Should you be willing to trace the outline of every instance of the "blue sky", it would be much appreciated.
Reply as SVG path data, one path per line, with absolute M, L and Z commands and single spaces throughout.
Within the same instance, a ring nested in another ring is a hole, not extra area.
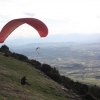
M 62 34 L 69 34 L 73 33 L 86 34 L 93 34 L 100 33 L 100 0 L 0 0 L 0 29 L 9 21 L 15 18 L 21 18 L 30 17 L 37 18 L 43 21 L 47 26 L 49 30 L 49 35 Z M 22 37 L 39 37 L 39 36 L 36 30 L 29 26 L 25 24 L 16 29 L 9 37 L 9 38 Z

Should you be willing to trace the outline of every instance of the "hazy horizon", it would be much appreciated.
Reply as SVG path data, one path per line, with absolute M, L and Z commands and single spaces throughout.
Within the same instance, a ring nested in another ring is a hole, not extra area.
M 45 43 L 60 42 L 69 42 L 84 43 L 94 43 L 92 42 L 96 43 L 94 42 L 100 42 L 100 34 L 58 34 L 56 35 L 52 35 L 48 37 L 44 38 L 36 37 L 38 38 L 32 38 L 34 37 L 28 38 L 30 37 L 24 38 L 19 38 L 13 39 L 7 38 L 5 42 L 0 44 L 0 45 L 4 45 L 3 44 L 10 46 L 8 45 L 14 45 L 15 46 L 20 45 L 24 45 L 32 43 Z

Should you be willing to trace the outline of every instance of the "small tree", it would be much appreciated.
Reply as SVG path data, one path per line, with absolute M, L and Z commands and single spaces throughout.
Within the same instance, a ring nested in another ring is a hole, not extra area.
M 42 64 L 42 70 L 44 73 L 48 73 L 48 72 L 52 70 L 50 69 L 52 69 L 50 65 L 46 64 Z
M 9 47 L 5 46 L 7 45 L 2 45 L 0 49 L 0 51 L 5 53 L 9 52 Z

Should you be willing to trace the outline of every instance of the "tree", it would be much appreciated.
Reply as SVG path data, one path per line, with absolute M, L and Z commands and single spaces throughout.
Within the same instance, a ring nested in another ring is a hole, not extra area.
M 0 51 L 5 53 L 10 52 L 9 49 L 10 48 L 5 45 L 2 45 L 0 49 Z
M 50 69 L 52 69 L 50 65 L 46 64 L 42 64 L 42 70 L 44 73 L 48 73 L 48 72 L 52 70 Z

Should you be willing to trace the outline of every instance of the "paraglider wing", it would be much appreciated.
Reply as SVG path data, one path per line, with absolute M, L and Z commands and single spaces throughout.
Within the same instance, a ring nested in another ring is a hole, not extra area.
M 40 49 L 40 47 L 37 47 L 36 50 Z
M 36 51 L 40 49 L 40 47 L 38 47 L 37 46 Z M 38 54 L 39 54 L 39 53 L 38 52 Z
M 41 21 L 35 18 L 22 18 L 18 19 L 15 19 L 8 22 L 2 29 L 0 33 L 0 43 L 3 43 L 8 36 L 18 27 L 21 25 L 26 23 L 27 24 L 31 26 L 37 30 L 41 38 L 42 37 L 46 37 L 48 34 L 48 29 L 46 25 Z

